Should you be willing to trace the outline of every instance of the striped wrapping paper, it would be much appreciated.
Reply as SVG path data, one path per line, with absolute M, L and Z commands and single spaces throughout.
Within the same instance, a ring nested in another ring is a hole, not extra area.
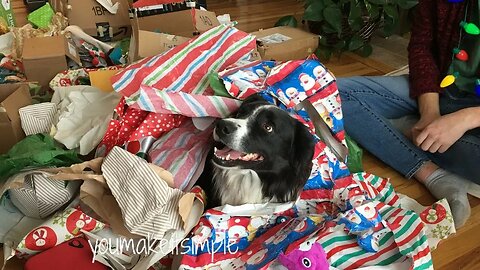
M 178 205 L 180 198 L 185 194 L 177 189 L 170 188 L 165 181 L 158 176 L 149 166 L 147 162 L 136 156 L 118 147 L 114 147 L 110 153 L 104 160 L 101 168 L 107 184 L 121 209 L 126 228 L 132 233 L 155 239 L 162 239 L 167 231 L 172 230 L 178 230 L 183 228 L 183 222 L 178 210 Z
M 152 146 L 149 155 L 152 163 L 169 171 L 173 175 L 175 187 L 184 190 L 190 190 L 200 175 L 204 168 L 205 160 L 212 145 L 211 135 L 212 129 L 210 128 L 203 131 L 198 130 L 190 119 L 179 127 L 172 130 L 157 140 Z
M 27 106 L 19 109 L 19 113 L 21 121 L 22 128 L 27 136 L 40 133 L 50 133 L 54 121 L 55 115 L 57 112 L 57 107 L 55 103 L 46 102 Z
M 189 117 L 212 117 L 223 118 L 230 115 L 233 112 L 237 110 L 241 103 L 241 101 L 235 99 L 218 96 L 209 96 L 197 94 L 190 94 L 182 92 L 169 92 L 157 90 L 149 86 L 142 85 L 140 91 L 139 98 L 135 104 L 131 107 L 147 111 L 168 114 L 180 114 Z
M 172 49 L 160 55 L 146 58 L 136 63 L 131 65 L 121 72 L 111 78 L 114 90 L 126 97 L 129 105 L 134 103 L 139 97 L 139 90 L 141 85 L 145 85 L 150 86 L 159 90 L 171 92 L 182 92 L 196 94 L 201 94 L 205 92 L 209 86 L 208 75 L 211 72 L 215 72 L 222 70 L 240 60 L 248 57 L 254 50 L 256 46 L 254 37 L 233 27 L 224 25 L 220 25 L 187 42 Z

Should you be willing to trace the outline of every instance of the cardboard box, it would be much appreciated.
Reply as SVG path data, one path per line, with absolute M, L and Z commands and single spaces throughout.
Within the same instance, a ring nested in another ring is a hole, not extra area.
M 161 33 L 157 33 L 143 30 L 139 30 L 132 35 L 130 46 L 129 57 L 130 63 L 146 57 L 157 55 L 170 49 L 189 40 L 189 38 Z
M 37 82 L 44 87 L 48 87 L 50 81 L 60 72 L 68 69 L 67 61 L 67 57 L 81 65 L 81 63 L 78 52 L 76 47 L 63 36 L 53 36 L 51 37 L 42 37 L 26 39 L 24 43 L 23 54 L 23 63 L 26 75 L 28 80 Z
M 30 94 L 28 84 L 0 84 L 0 154 L 3 154 L 9 151 L 12 146 L 25 137 L 24 133 L 21 126 L 20 117 L 18 111 L 21 108 L 32 104 L 32 100 Z
M 83 31 L 99 40 L 106 42 L 113 41 L 117 41 L 130 36 L 131 32 L 128 1 L 126 0 L 112 0 L 113 4 L 119 3 L 119 7 L 116 14 L 112 14 L 95 0 L 50 0 L 52 6 L 55 11 L 63 13 L 69 20 L 69 24 L 79 26 Z
M 185 37 L 192 37 L 196 35 L 196 30 L 202 33 L 220 24 L 216 17 L 216 14 L 213 12 L 195 9 L 195 18 L 196 26 L 193 25 L 192 16 L 192 10 L 187 10 L 174 12 L 144 17 L 137 17 L 139 29 L 152 32 L 163 33 Z
M 319 37 L 314 34 L 306 32 L 300 29 L 284 26 L 266 29 L 251 33 L 251 34 L 256 36 L 257 40 L 257 47 L 260 54 L 264 60 L 272 60 L 283 61 L 303 59 L 314 53 L 318 46 L 319 42 Z
M 131 63 L 143 58 L 159 54 L 187 41 L 194 36 L 195 28 L 192 23 L 191 10 L 188 10 L 143 17 L 134 16 L 131 21 L 133 31 L 131 39 L 129 54 L 129 62 Z M 196 28 L 202 33 L 220 24 L 218 21 L 214 12 L 199 10 L 195 10 L 196 24 Z

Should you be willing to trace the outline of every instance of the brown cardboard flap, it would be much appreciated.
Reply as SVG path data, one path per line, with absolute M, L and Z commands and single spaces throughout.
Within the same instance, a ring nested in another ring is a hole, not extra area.
M 17 89 L 4 100 L 0 103 L 1 107 L 5 108 L 6 113 L 11 121 L 20 121 L 20 117 L 18 111 L 21 108 L 32 104 L 32 100 L 30 94 L 28 85 L 22 84 L 24 85 L 19 85 Z
M 0 84 L 0 102 L 2 102 L 10 95 L 22 85 L 28 85 L 24 83 L 14 83 L 10 84 Z
M 35 59 L 44 58 L 56 57 L 65 55 L 65 40 L 64 36 L 53 36 L 49 37 L 37 37 L 25 39 L 22 57 L 27 60 L 31 60 Z

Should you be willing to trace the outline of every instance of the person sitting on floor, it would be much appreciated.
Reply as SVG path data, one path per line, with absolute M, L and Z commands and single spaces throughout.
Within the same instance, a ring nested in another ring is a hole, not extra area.
M 420 0 L 413 25 L 408 51 L 410 76 L 356 77 L 338 79 L 338 85 L 343 104 L 345 125 L 347 133 L 368 151 L 408 178 L 414 178 L 424 184 L 437 199 L 446 198 L 452 210 L 455 226 L 459 228 L 466 223 L 471 211 L 467 196 L 469 181 L 480 184 L 480 32 L 480 1 L 476 0 L 457 1 L 451 0 Z M 389 119 L 397 119 L 409 115 L 416 115 L 420 118 L 407 133 L 398 131 Z

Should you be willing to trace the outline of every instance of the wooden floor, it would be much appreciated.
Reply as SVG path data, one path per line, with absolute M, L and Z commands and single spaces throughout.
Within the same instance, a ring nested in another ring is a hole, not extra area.
M 293 14 L 300 18 L 302 11 L 302 2 L 293 0 L 277 0 L 273 1 L 261 0 L 207 0 L 209 10 L 215 11 L 217 15 L 229 13 L 232 19 L 238 21 L 238 28 L 248 32 L 255 31 L 261 28 L 269 28 L 282 16 Z M 471 197 L 472 216 L 468 223 L 453 236 L 440 244 L 437 250 L 433 251 L 434 269 L 448 270 L 452 269 L 475 270 L 480 268 L 480 200 Z M 399 39 L 384 40 L 374 37 L 375 47 L 374 56 L 366 59 L 352 54 L 344 54 L 339 58 L 333 58 L 326 65 L 339 77 L 358 75 L 382 75 L 406 64 L 406 41 Z M 380 161 L 370 155 L 366 154 L 364 158 L 365 170 L 380 176 L 390 178 L 397 192 L 405 194 L 415 199 L 422 204 L 427 205 L 435 201 L 423 186 L 412 180 L 407 180 Z M 18 22 L 25 22 L 26 12 L 23 6 L 23 0 L 12 0 Z

